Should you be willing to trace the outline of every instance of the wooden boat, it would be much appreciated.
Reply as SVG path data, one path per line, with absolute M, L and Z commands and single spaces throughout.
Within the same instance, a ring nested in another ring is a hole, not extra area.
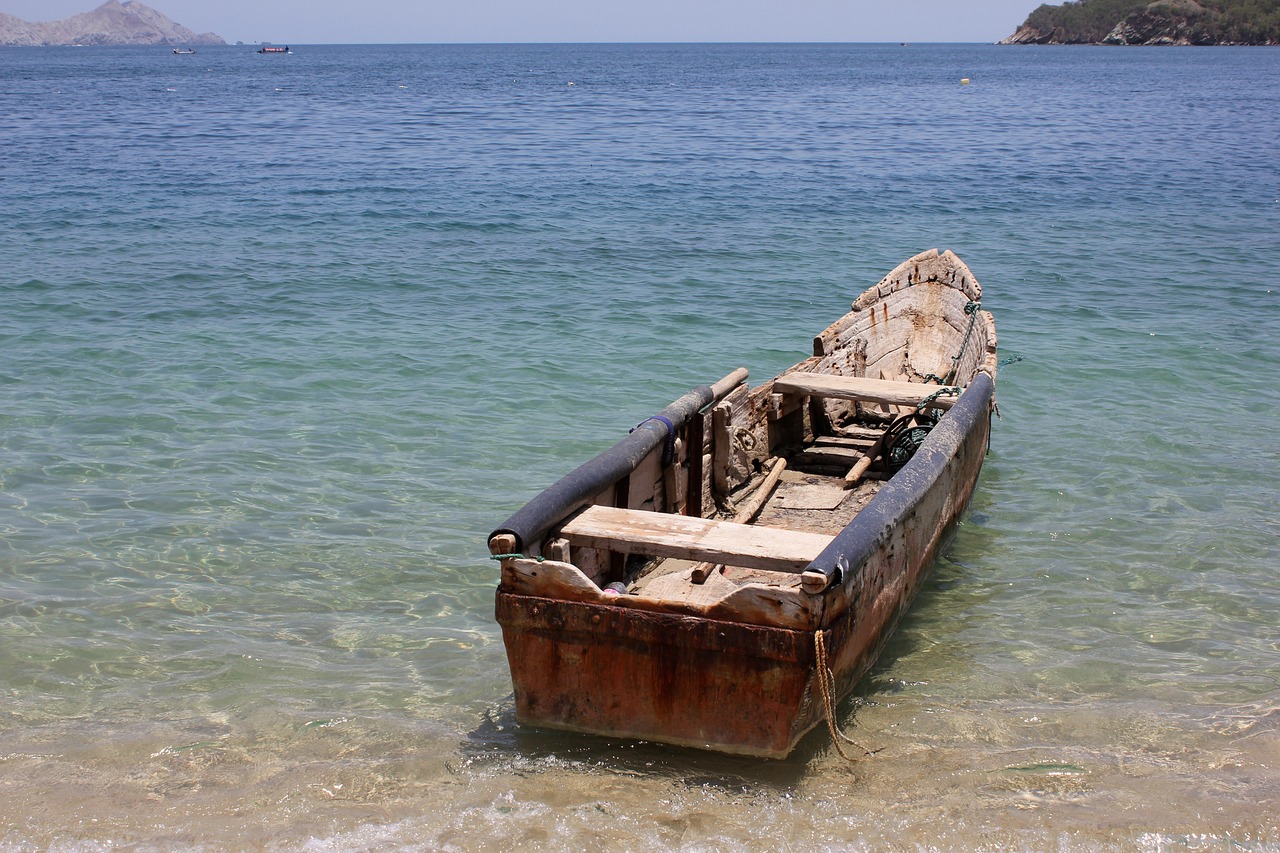
M 489 536 L 489 549 L 502 566 L 496 605 L 512 676 L 517 720 L 523 724 L 777 758 L 786 756 L 806 732 L 827 719 L 835 737 L 834 709 L 874 661 L 909 604 L 946 534 L 970 500 L 988 446 L 996 369 L 996 335 L 992 316 L 980 308 L 981 288 L 964 263 L 951 252 L 930 250 L 904 262 L 854 301 L 851 310 L 813 339 L 814 355 L 752 390 L 742 369 L 685 395 L 643 422 L 613 447 L 541 492 Z

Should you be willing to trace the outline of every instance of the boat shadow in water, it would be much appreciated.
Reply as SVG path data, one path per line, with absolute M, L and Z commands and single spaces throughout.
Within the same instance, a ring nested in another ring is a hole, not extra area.
M 750 755 L 738 755 L 648 741 L 617 738 L 521 725 L 517 720 L 512 695 L 499 706 L 490 707 L 460 745 L 458 762 L 449 767 L 452 772 L 476 771 L 533 773 L 569 769 L 647 778 L 666 777 L 689 786 L 708 787 L 736 793 L 758 790 L 784 791 L 797 787 L 816 765 L 839 761 L 826 728 L 817 728 L 805 735 L 786 759 L 768 759 Z M 858 709 L 874 703 L 875 686 L 871 685 L 842 702 L 836 713 L 846 734 L 879 752 L 883 747 L 872 733 L 858 730 L 856 719 Z M 848 766 L 856 775 L 859 761 L 876 761 L 875 755 L 867 756 L 854 747 L 844 747 L 856 760 Z M 887 691 L 895 688 L 886 681 Z

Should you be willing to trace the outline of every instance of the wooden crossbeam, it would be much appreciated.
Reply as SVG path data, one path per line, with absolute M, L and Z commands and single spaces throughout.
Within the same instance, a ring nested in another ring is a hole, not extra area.
M 575 545 L 660 557 L 684 559 L 783 572 L 801 572 L 830 542 L 832 537 L 819 534 L 663 513 L 603 506 L 590 506 L 563 526 L 560 533 Z
M 814 373 L 794 372 L 777 378 L 774 382 L 774 390 L 779 393 L 854 400 L 883 404 L 915 406 L 940 390 L 940 386 L 928 384 Z M 943 395 L 937 398 L 930 404 L 931 408 L 948 409 L 956 402 L 956 397 Z

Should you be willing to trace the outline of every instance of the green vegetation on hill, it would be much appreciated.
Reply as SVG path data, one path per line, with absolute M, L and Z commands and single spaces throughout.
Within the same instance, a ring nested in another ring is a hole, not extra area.
M 1031 13 L 1016 35 L 1005 41 L 1076 43 L 1280 44 L 1280 0 L 1156 0 L 1074 0 L 1058 6 L 1042 5 Z

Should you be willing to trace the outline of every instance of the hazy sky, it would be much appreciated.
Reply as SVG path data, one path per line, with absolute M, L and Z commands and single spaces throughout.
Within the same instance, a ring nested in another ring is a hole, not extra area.
M 948 42 L 992 42 L 1012 33 L 1040 0 L 734 0 L 424 0 L 192 0 L 140 0 L 196 32 L 215 32 L 229 42 L 340 43 L 723 41 Z M 0 0 L 0 10 L 28 21 L 53 21 L 96 8 L 103 0 Z

